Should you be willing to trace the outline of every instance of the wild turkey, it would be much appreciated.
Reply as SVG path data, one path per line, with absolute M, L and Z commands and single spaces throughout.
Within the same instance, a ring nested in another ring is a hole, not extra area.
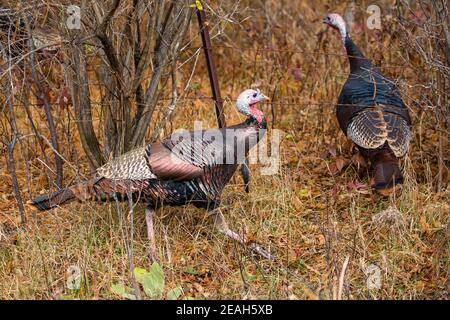
M 341 37 L 346 50 L 350 65 L 350 74 L 340 93 L 336 108 L 336 114 L 341 129 L 356 145 L 364 159 L 369 162 L 374 171 L 374 182 L 372 186 L 380 193 L 384 195 L 390 194 L 395 187 L 403 183 L 403 177 L 397 160 L 406 154 L 412 137 L 411 130 L 411 121 L 408 110 L 402 99 L 399 90 L 392 80 L 385 77 L 378 68 L 373 66 L 351 39 L 343 19 L 339 14 L 333 13 L 326 16 L 324 22 L 340 32 Z
M 265 132 L 267 124 L 263 112 L 256 108 L 256 104 L 268 98 L 258 90 L 248 89 L 241 93 L 237 101 L 237 110 L 248 117 L 243 123 L 220 129 L 189 131 L 175 133 L 158 143 L 153 143 L 125 154 L 109 162 L 98 169 L 94 177 L 86 181 L 52 193 L 35 198 L 31 203 L 41 210 L 46 210 L 75 199 L 83 201 L 96 198 L 105 199 L 127 199 L 131 196 L 134 200 L 147 202 L 146 216 L 147 230 L 150 242 L 150 256 L 153 261 L 157 259 L 153 228 L 154 209 L 163 204 L 177 206 L 191 203 L 197 207 L 204 208 L 215 217 L 215 226 L 227 236 L 244 244 L 247 240 L 229 229 L 219 208 L 222 191 L 233 175 L 237 168 L 244 160 L 250 149 L 256 145 Z M 253 243 L 250 249 L 267 258 L 273 258 L 270 254 L 258 245 Z

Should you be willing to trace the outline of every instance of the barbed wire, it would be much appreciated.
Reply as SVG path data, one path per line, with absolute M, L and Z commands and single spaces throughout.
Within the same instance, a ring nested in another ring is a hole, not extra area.
M 305 50 L 301 50 L 293 48 L 288 48 L 282 49 L 278 48 L 254 47 L 247 47 L 215 44 L 212 44 L 212 48 L 222 48 L 231 49 L 237 51 L 244 51 L 267 52 L 292 53 L 298 53 L 312 55 L 316 55 L 337 56 L 344 57 L 348 58 L 349 57 L 346 53 L 326 52 L 328 51 L 318 50 L 313 51 Z M 193 46 L 185 48 L 185 50 L 197 50 L 203 48 L 200 46 Z M 388 66 L 397 67 L 401 67 L 410 66 L 406 64 L 402 65 L 392 65 L 392 64 Z M 392 50 L 392 48 L 388 48 L 391 52 L 395 52 L 402 53 L 402 50 Z M 366 59 L 366 58 L 354 56 L 349 56 L 356 59 Z
M 298 106 L 330 106 L 338 105 L 337 101 L 310 102 L 297 102 L 275 101 L 269 101 L 267 102 L 260 102 L 261 105 L 275 105 Z M 186 97 L 179 100 L 176 104 L 181 104 L 190 102 L 195 101 L 209 100 L 214 104 L 214 97 Z M 341 106 L 364 107 L 367 107 L 367 104 L 338 104 Z M 284 96 L 280 99 L 304 99 L 304 97 L 298 96 Z M 92 106 L 105 106 L 109 105 L 108 103 L 92 102 L 91 103 Z M 42 107 L 42 104 L 38 103 L 29 103 L 29 106 L 36 107 Z M 160 98 L 159 101 L 170 101 L 173 99 L 166 97 L 168 98 Z M 58 107 L 61 105 L 57 102 L 49 104 L 52 106 Z M 14 104 L 15 107 L 22 107 L 24 104 Z M 165 107 L 165 105 L 161 104 L 161 107 Z M 230 100 L 226 99 L 227 100 L 231 102 Z
M 231 45 L 217 44 L 212 44 L 211 47 L 214 48 L 221 48 L 230 49 L 241 52 L 246 51 L 260 52 L 269 53 L 296 53 L 308 55 L 318 55 L 329 56 L 344 57 L 346 58 L 351 57 L 355 59 L 367 59 L 363 57 L 350 56 L 345 53 L 330 52 L 321 50 L 302 50 L 294 48 L 282 48 L 253 47 L 247 47 Z M 56 42 L 49 43 L 44 46 L 36 49 L 36 51 L 51 47 L 61 46 L 68 43 L 70 41 L 58 41 Z M 380 67 L 387 68 L 403 68 L 407 67 L 412 68 L 411 64 L 405 64 L 384 64 Z M 202 49 L 202 46 L 185 46 L 182 51 L 196 51 Z M 391 52 L 402 53 L 404 52 L 401 50 L 392 50 L 392 48 L 384 48 L 390 50 Z M 10 41 L 11 45 L 14 45 L 14 43 L 20 43 L 17 39 L 16 41 Z M 93 46 L 99 49 L 102 47 L 91 44 Z M 154 54 L 154 51 L 150 51 L 148 52 Z M 87 40 L 90 37 L 86 37 Z M 25 56 L 27 54 L 24 52 Z

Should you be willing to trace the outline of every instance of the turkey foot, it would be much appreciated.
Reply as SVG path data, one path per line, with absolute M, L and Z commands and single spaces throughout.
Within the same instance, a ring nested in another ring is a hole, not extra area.
M 152 208 L 148 207 L 145 210 L 145 219 L 146 221 L 148 238 L 150 243 L 149 255 L 151 262 L 159 262 L 159 259 L 156 253 L 156 249 L 154 231 L 153 217 L 156 211 Z
M 222 213 L 218 207 L 209 213 L 213 216 L 215 226 L 220 232 L 224 234 L 228 237 L 240 243 L 245 247 L 250 249 L 253 252 L 267 259 L 272 260 L 276 260 L 276 257 L 274 256 L 268 251 L 259 245 L 255 243 L 250 243 L 252 244 L 247 245 L 247 241 L 244 237 L 233 231 L 229 228 Z

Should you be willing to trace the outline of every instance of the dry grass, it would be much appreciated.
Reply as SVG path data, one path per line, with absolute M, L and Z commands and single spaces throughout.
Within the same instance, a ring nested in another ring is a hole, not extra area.
M 294 299 L 337 298 L 343 263 L 349 258 L 342 289 L 342 299 L 447 299 L 449 287 L 450 190 L 448 186 L 440 193 L 435 193 L 436 157 L 436 134 L 432 114 L 422 113 L 413 101 L 420 101 L 426 90 L 407 86 L 421 82 L 416 70 L 422 63 L 414 62 L 414 67 L 394 67 L 407 63 L 400 38 L 395 36 L 395 21 L 391 21 L 385 33 L 356 28 L 353 38 L 368 56 L 378 57 L 388 76 L 398 78 L 413 118 L 415 137 L 405 164 L 406 184 L 400 193 L 384 198 L 366 189 L 357 190 L 348 186 L 350 181 L 367 183 L 367 177 L 353 164 L 336 174 L 331 173 L 335 158 L 320 158 L 328 143 L 335 146 L 338 155 L 350 159 L 345 139 L 338 129 L 333 106 L 347 73 L 347 62 L 336 34 L 321 25 L 320 18 L 327 10 L 327 5 L 318 5 L 316 1 L 268 2 L 267 7 L 271 21 L 258 1 L 248 1 L 250 9 L 242 12 L 242 16 L 258 17 L 244 22 L 241 28 L 236 25 L 225 25 L 225 33 L 215 39 L 214 44 L 233 44 L 238 49 L 219 47 L 215 49 L 222 91 L 228 97 L 236 97 L 240 90 L 258 82 L 262 91 L 272 97 L 272 103 L 263 106 L 271 125 L 284 131 L 281 144 L 282 168 L 276 176 L 261 176 L 257 165 L 252 166 L 251 194 L 244 194 L 240 176 L 236 176 L 223 195 L 224 212 L 231 227 L 247 234 L 252 239 L 273 250 L 279 258 L 277 263 L 257 259 L 216 232 L 204 211 L 191 207 L 163 208 L 157 212 L 156 227 L 158 249 L 169 285 L 182 284 L 185 297 L 200 299 L 251 299 L 255 298 Z M 125 204 L 118 210 L 116 204 L 74 203 L 43 213 L 28 212 L 29 224 L 24 228 L 18 227 L 18 213 L 2 156 L 0 176 L 1 237 L 11 235 L 0 242 L 0 299 L 52 299 L 68 298 L 97 299 L 118 298 L 110 290 L 112 283 L 131 284 L 126 245 L 130 232 L 131 217 Z M 28 192 L 35 195 L 49 188 L 36 143 L 25 139 L 16 152 L 19 176 L 25 199 Z M 192 119 L 205 120 L 211 127 L 215 126 L 213 107 L 208 100 L 185 100 L 180 103 L 165 134 L 178 127 L 192 127 Z M 69 125 L 65 111 L 58 110 L 54 112 L 60 128 L 71 131 L 71 143 L 63 144 L 63 155 L 82 172 L 88 173 L 73 123 Z M 143 205 L 135 209 L 133 250 L 135 266 L 149 267 Z M 193 78 L 191 96 L 201 93 L 209 95 L 208 83 L 203 63 L 199 67 Z M 72 265 L 80 266 L 83 277 L 81 291 L 67 289 L 67 269 Z M 380 289 L 369 289 L 367 285 L 371 265 L 377 265 L 381 271 L 382 284 Z M 230 101 L 226 105 L 227 123 L 235 123 L 242 120 Z M 179 85 L 184 88 L 192 63 L 180 70 Z M 66 183 L 80 178 L 70 166 L 66 165 Z M 299 67 L 301 74 L 300 82 L 288 74 L 288 69 Z M 255 51 L 260 47 L 298 50 L 304 53 L 285 51 Z M 24 135 L 30 131 L 23 114 L 19 124 Z M 30 173 L 25 172 L 24 155 L 30 158 Z M 344 12 L 343 5 L 332 7 L 334 11 Z M 189 36 L 196 37 L 195 23 Z M 37 120 L 40 112 L 37 108 L 34 112 Z M 29 187 L 26 181 L 27 174 L 31 178 Z M 384 41 L 380 44 L 376 40 L 378 36 Z M 46 130 L 42 120 L 39 125 Z M 365 9 L 357 7 L 357 13 Z

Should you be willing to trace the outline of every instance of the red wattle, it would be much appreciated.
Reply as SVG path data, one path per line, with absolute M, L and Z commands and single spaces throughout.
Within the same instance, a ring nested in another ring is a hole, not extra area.
M 249 109 L 251 114 L 256 118 L 259 123 L 262 122 L 264 114 L 262 111 L 257 108 L 256 107 L 256 103 L 251 105 Z

